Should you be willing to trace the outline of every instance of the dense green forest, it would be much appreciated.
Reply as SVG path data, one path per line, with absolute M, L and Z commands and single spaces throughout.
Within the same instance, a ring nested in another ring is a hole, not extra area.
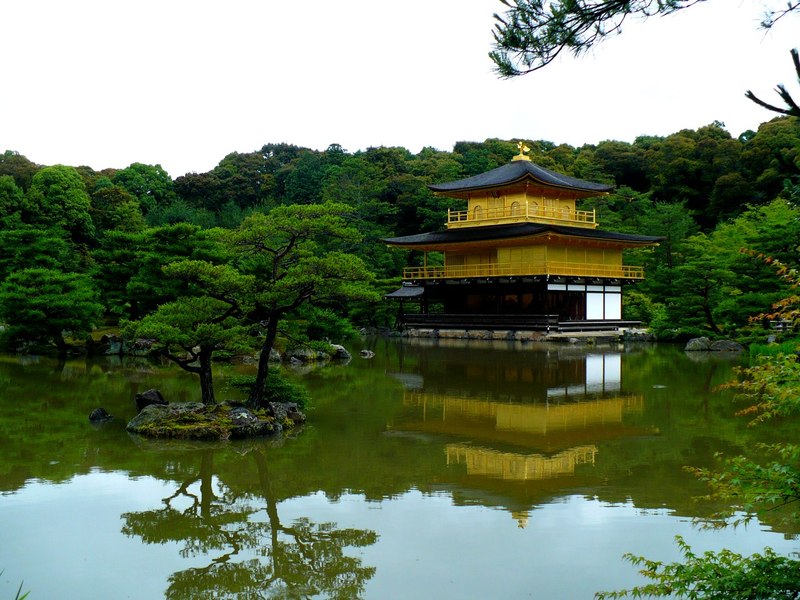
M 259 277 L 254 266 L 242 267 L 241 238 L 258 215 L 272 215 L 284 225 L 262 235 L 287 235 L 293 218 L 320 219 L 322 214 L 291 215 L 302 206 L 327 205 L 327 228 L 308 224 L 302 238 L 308 246 L 290 260 L 301 263 L 333 253 L 358 273 L 359 289 L 315 289 L 298 302 L 281 305 L 285 334 L 295 340 L 320 339 L 342 340 L 358 326 L 386 327 L 394 324 L 394 307 L 379 298 L 398 283 L 402 266 L 419 262 L 419 256 L 386 247 L 380 239 L 442 228 L 447 208 L 463 208 L 458 201 L 433 195 L 426 185 L 474 175 L 507 163 L 516 152 L 516 140 L 489 139 L 483 142 L 458 142 L 450 152 L 426 148 L 415 154 L 398 147 L 378 147 L 352 153 L 333 143 L 324 152 L 282 143 L 271 143 L 254 152 L 228 154 L 208 173 L 188 173 L 173 180 L 162 167 L 136 163 L 122 169 L 40 165 L 12 150 L 0 155 L 0 311 L 5 347 L 12 350 L 33 342 L 65 346 L 64 331 L 79 339 L 93 328 L 149 318 L 161 306 L 189 297 L 213 297 L 224 303 L 202 309 L 230 315 L 247 303 L 253 321 L 253 298 L 221 301 L 227 292 L 209 287 L 210 280 L 223 274 L 201 273 L 190 264 L 221 267 L 236 262 L 240 277 Z M 616 185 L 614 194 L 587 200 L 583 208 L 596 208 L 601 229 L 664 236 L 660 246 L 627 256 L 626 263 L 645 265 L 647 280 L 626 290 L 626 318 L 638 318 L 650 324 L 662 339 L 701 334 L 723 335 L 742 334 L 750 315 L 761 313 L 786 294 L 785 286 L 764 261 L 739 249 L 753 249 L 788 264 L 797 264 L 800 228 L 800 121 L 780 116 L 735 138 L 718 122 L 664 137 L 641 136 L 632 143 L 609 141 L 578 147 L 526 139 L 533 162 L 572 176 Z M 265 283 L 260 293 L 276 291 Z M 251 286 L 244 278 L 236 285 Z

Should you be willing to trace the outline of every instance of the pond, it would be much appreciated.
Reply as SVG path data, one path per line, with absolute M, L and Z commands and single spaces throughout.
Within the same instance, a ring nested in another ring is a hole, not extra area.
M 695 499 L 706 491 L 682 466 L 713 466 L 717 451 L 731 456 L 788 433 L 780 426 L 748 428 L 728 393 L 715 388 L 730 379 L 740 359 L 688 354 L 673 346 L 585 346 L 386 339 L 355 341 L 351 363 L 286 373 L 307 387 L 313 399 L 307 426 L 287 437 L 226 443 L 155 442 L 128 436 L 124 425 L 135 413 L 134 394 L 155 387 L 172 401 L 199 400 L 198 382 L 178 370 L 141 361 L 80 360 L 63 363 L 38 357 L 0 356 L 0 598 L 13 598 L 21 582 L 30 600 L 57 598 L 437 598 L 496 598 L 589 599 L 597 591 L 633 586 L 643 579 L 621 556 L 627 551 L 663 561 L 680 558 L 674 537 L 681 534 L 696 552 L 727 547 L 747 555 L 769 545 L 782 554 L 798 550 L 793 532 L 759 521 L 738 529 L 705 530 L 693 521 L 720 508 Z M 237 397 L 224 381 L 249 368 L 230 366 L 215 372 L 218 398 Z M 117 418 L 103 426 L 91 426 L 87 414 L 101 405 Z M 376 354 L 365 360 L 356 353 L 366 347 Z

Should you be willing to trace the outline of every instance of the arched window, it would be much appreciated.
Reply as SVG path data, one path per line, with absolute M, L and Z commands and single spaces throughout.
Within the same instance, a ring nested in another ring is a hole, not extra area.
M 540 211 L 538 203 L 535 201 L 529 201 L 528 204 L 528 212 L 529 216 L 531 215 L 536 216 L 540 216 Z
M 514 201 L 511 205 L 511 215 L 514 216 L 518 216 L 522 214 L 521 206 L 520 202 L 516 201 Z
M 479 205 L 474 206 L 473 215 L 474 220 L 479 220 L 483 218 L 483 208 Z

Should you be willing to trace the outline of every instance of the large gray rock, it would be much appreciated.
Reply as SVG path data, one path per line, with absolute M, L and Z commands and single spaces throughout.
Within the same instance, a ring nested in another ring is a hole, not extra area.
M 319 362 L 328 360 L 331 357 L 326 353 L 308 348 L 298 348 L 287 351 L 284 356 L 289 360 L 290 363 L 294 363 L 298 361 L 301 363 Z
M 99 423 L 111 420 L 113 419 L 113 416 L 108 413 L 103 407 L 98 407 L 91 412 L 89 416 L 89 421 L 93 423 Z
M 633 342 L 652 342 L 656 341 L 655 335 L 649 331 L 644 329 L 627 329 L 623 331 L 623 340 Z
M 94 341 L 91 337 L 87 338 L 86 343 L 86 348 L 88 353 L 93 356 L 118 356 L 123 354 L 123 339 L 115 335 L 105 334 L 98 341 Z
M 146 357 L 152 355 L 154 351 L 153 348 L 156 340 L 143 338 L 139 338 L 132 341 L 123 341 L 122 353 L 128 355 Z
M 231 430 L 230 437 L 236 439 L 266 435 L 282 431 L 282 425 L 277 419 L 274 421 L 269 421 L 259 418 L 246 408 L 242 407 L 232 407 L 228 413 L 228 417 L 231 421 L 233 425 Z
M 342 361 L 347 361 L 351 360 L 352 356 L 351 355 L 344 346 L 336 344 L 331 345 L 332 350 L 331 357 L 333 360 Z
M 150 389 L 146 391 L 135 395 L 135 400 L 137 412 L 140 412 L 147 406 L 155 404 L 162 405 L 167 405 L 168 403 L 159 390 L 154 389 Z
M 686 344 L 684 351 L 709 351 L 711 346 L 711 341 L 706 337 L 701 337 L 690 339 Z
M 709 350 L 719 352 L 742 352 L 745 348 L 740 344 L 730 340 L 719 340 L 711 343 Z
M 296 403 L 284 402 L 282 403 L 269 403 L 269 407 L 273 415 L 278 423 L 283 423 L 286 418 L 297 424 L 301 424 L 305 422 L 306 418 L 304 414 L 299 409 Z

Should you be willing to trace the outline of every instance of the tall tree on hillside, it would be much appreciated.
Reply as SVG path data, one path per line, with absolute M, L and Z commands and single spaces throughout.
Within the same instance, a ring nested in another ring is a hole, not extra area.
M 224 157 L 211 173 L 219 182 L 218 198 L 219 208 L 228 202 L 232 202 L 241 209 L 256 207 L 266 201 L 275 184 L 274 175 L 270 174 L 266 158 L 261 152 L 239 153 L 234 152 Z
M 34 175 L 27 196 L 23 213 L 24 220 L 31 224 L 45 228 L 59 227 L 68 233 L 73 242 L 79 245 L 84 245 L 94 240 L 95 232 L 91 217 L 91 201 L 81 177 L 73 167 L 58 165 L 43 168 Z
M 744 143 L 741 157 L 744 173 L 755 189 L 755 203 L 764 204 L 771 201 L 783 190 L 785 181 L 793 178 L 796 182 L 800 176 L 800 119 L 791 117 L 777 117 L 760 125 L 756 133 Z
M 41 167 L 17 152 L 11 150 L 7 150 L 0 155 L 0 175 L 7 175 L 12 176 L 17 186 L 26 191 L 29 189 L 33 176 Z
M 186 292 L 184 283 L 177 278 L 165 277 L 161 267 L 176 261 L 192 259 L 217 263 L 221 262 L 220 249 L 209 232 L 186 223 L 145 229 L 141 231 L 109 230 L 100 241 L 100 247 L 93 253 L 94 263 L 93 276 L 110 311 L 121 317 L 136 320 L 153 311 L 160 305 L 175 300 Z
M 67 335 L 79 339 L 91 330 L 101 317 L 103 310 L 88 276 L 51 269 L 39 268 L 30 268 L 10 274 L 0 286 L 0 322 L 7 324 L 2 337 L 14 348 L 25 342 L 54 344 L 63 355 L 67 350 Z
M 729 191 L 725 186 L 731 175 L 742 170 L 741 163 L 742 143 L 731 137 L 719 121 L 695 130 L 686 129 L 670 135 L 651 144 L 644 154 L 647 160 L 646 168 L 654 199 L 663 202 L 685 202 L 699 224 L 708 229 L 716 225 L 720 212 L 716 208 L 724 201 L 729 212 L 735 215 L 744 210 L 745 205 L 754 201 L 754 197 L 738 197 L 738 206 L 731 206 L 732 200 L 723 195 Z M 747 186 L 737 186 L 736 191 L 748 191 Z M 716 200 L 712 208 L 709 198 Z
M 137 198 L 145 215 L 155 208 L 169 203 L 175 198 L 173 182 L 168 173 L 159 165 L 148 165 L 141 163 L 133 163 L 128 167 L 117 172 L 113 178 L 113 183 L 122 187 Z
M 24 207 L 24 192 L 16 183 L 13 177 L 9 175 L 0 175 L 0 220 L 12 215 L 17 214 L 21 216 L 21 212 Z
M 605 172 L 612 175 L 617 186 L 626 186 L 638 192 L 648 191 L 649 185 L 647 178 L 645 165 L 644 150 L 641 146 L 618 141 L 602 141 L 596 147 L 593 154 L 594 162 Z
M 102 237 L 102 232 L 110 230 L 135 232 L 145 228 L 145 223 L 139 202 L 133 195 L 122 187 L 114 184 L 106 177 L 101 177 L 96 184 L 91 196 L 92 209 L 91 214 L 95 228 L 98 233 L 98 237 Z
M 44 229 L 24 224 L 12 218 L 0 220 L 0 246 L 3 250 L 0 254 L 0 282 L 12 274 L 26 269 L 37 268 L 51 269 L 66 272 L 72 272 L 80 270 L 80 257 L 75 253 L 74 248 L 65 232 L 57 227 Z
M 343 246 L 344 250 L 370 260 L 370 267 L 380 277 L 394 277 L 403 265 L 397 262 L 399 253 L 391 251 L 381 240 L 396 234 L 398 207 L 382 198 L 387 182 L 378 176 L 376 168 L 364 160 L 362 156 L 348 156 L 328 169 L 321 196 L 325 202 L 344 204 L 352 208 L 352 222 L 361 234 L 361 239 Z

